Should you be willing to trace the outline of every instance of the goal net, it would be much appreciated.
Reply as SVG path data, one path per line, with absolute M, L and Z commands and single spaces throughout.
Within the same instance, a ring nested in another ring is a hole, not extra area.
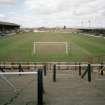
M 68 55 L 69 51 L 69 49 L 68 42 L 34 42 L 33 45 L 33 53 L 36 54 L 60 54 L 64 53 Z

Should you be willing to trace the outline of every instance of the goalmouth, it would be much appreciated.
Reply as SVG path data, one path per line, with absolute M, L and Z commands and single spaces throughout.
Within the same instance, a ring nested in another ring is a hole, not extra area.
M 34 41 L 33 44 L 33 53 L 36 54 L 37 54 L 38 47 L 36 46 L 41 45 L 47 46 L 45 47 L 52 46 L 53 44 L 54 47 L 58 46 L 62 47 L 60 46 L 63 46 L 64 51 L 68 56 L 69 52 L 69 47 L 68 42 L 38 42 Z

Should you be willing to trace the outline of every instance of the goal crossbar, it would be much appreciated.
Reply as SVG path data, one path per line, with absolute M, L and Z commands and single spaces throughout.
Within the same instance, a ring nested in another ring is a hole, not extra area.
M 34 44 L 66 44 L 68 42 L 34 42 Z

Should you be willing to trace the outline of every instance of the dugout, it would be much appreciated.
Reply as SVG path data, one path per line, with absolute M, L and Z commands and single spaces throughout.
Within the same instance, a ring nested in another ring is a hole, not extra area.
M 0 36 L 3 36 L 9 34 L 13 34 L 14 32 L 14 34 L 18 32 L 19 32 L 20 28 L 20 25 L 13 23 L 5 22 L 1 22 L 0 20 Z

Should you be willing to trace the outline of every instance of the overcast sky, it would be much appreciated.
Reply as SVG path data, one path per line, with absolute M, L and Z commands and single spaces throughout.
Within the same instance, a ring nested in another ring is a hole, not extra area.
M 47 26 L 52 27 L 59 26 L 63 27 L 65 25 L 69 27 L 105 27 L 105 0 L 0 0 L 0 21 L 3 21 L 14 22 L 21 25 L 21 26 L 28 27 L 36 27 Z

